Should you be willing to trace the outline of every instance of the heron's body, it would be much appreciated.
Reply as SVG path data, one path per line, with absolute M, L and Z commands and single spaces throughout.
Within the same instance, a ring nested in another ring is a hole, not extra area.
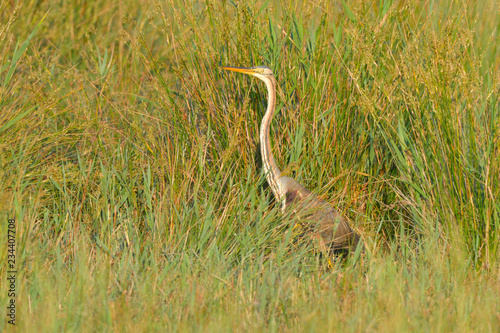
M 329 252 L 333 250 L 345 249 L 350 250 L 355 249 L 360 237 L 353 231 L 346 221 L 333 207 L 317 197 L 294 179 L 289 177 L 283 176 L 275 161 L 271 150 L 270 137 L 270 124 L 275 111 L 276 97 L 276 82 L 272 70 L 264 65 L 250 68 L 238 67 L 223 67 L 223 69 L 253 75 L 265 82 L 268 90 L 268 106 L 260 127 L 260 141 L 263 166 L 268 183 L 277 200 L 281 203 L 283 212 L 289 211 L 311 230 L 323 251 Z

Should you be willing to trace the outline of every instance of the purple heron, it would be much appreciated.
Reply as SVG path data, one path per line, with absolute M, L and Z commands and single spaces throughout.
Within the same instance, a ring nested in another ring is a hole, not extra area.
M 222 69 L 254 76 L 265 82 L 268 92 L 268 101 L 267 110 L 262 120 L 260 130 L 260 144 L 263 167 L 267 181 L 276 199 L 281 205 L 283 212 L 290 211 L 313 236 L 318 242 L 321 250 L 328 253 L 340 250 L 349 251 L 355 250 L 359 241 L 359 237 L 340 214 L 329 204 L 319 198 L 295 180 L 282 174 L 276 163 L 271 149 L 270 136 L 270 124 L 275 112 L 277 83 L 272 70 L 266 66 L 258 66 L 256 67 L 222 67 Z

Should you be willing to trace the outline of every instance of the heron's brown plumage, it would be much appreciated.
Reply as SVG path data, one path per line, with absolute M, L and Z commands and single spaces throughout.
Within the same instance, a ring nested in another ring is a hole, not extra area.
M 328 253 L 333 251 L 342 250 L 352 251 L 355 250 L 359 241 L 359 237 L 353 230 L 342 216 L 328 203 L 320 199 L 310 191 L 293 179 L 289 177 L 281 177 L 286 189 L 285 200 L 285 211 L 291 211 L 292 216 L 298 220 L 298 222 L 306 226 L 317 241 L 322 251 Z

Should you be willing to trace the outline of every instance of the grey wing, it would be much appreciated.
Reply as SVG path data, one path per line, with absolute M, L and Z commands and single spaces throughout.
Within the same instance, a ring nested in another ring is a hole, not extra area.
M 319 208 L 311 215 L 310 220 L 318 224 L 319 232 L 325 248 L 329 250 L 339 250 L 343 249 L 350 250 L 355 250 L 359 240 L 359 236 L 353 230 L 346 221 L 333 207 L 322 200 L 319 200 Z
M 313 230 L 323 249 L 328 252 L 334 250 L 348 249 L 355 250 L 358 243 L 359 237 L 352 229 L 341 215 L 330 205 L 324 201 L 316 197 L 315 195 L 293 179 L 288 177 L 281 177 L 287 189 L 285 197 L 285 208 L 291 211 L 292 215 Z

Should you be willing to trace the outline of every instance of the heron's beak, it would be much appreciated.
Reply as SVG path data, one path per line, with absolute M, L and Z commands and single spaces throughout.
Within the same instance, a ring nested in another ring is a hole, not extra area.
M 246 74 L 250 74 L 251 75 L 255 73 L 255 69 L 254 68 L 244 67 L 221 67 L 222 69 L 232 71 Z

